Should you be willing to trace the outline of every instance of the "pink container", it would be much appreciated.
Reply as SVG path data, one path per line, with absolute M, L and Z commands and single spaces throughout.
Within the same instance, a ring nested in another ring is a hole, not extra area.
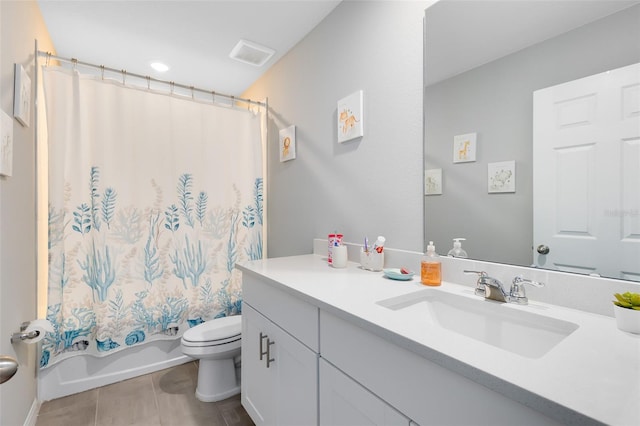
M 328 234 L 328 264 L 332 266 L 332 247 L 342 245 L 343 234 L 337 234 L 333 233 L 335 234 Z

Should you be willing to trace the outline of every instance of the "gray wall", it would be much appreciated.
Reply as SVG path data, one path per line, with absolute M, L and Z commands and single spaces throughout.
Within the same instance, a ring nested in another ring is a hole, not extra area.
M 464 247 L 472 258 L 529 266 L 532 262 L 533 216 L 532 193 L 532 93 L 536 90 L 634 63 L 640 62 L 640 5 L 606 18 L 434 85 L 425 88 L 425 169 L 443 168 L 443 195 L 424 196 L 425 226 L 425 238 L 434 240 L 439 253 L 448 253 L 454 237 L 465 237 Z M 487 163 L 507 160 L 516 160 L 516 193 L 487 194 Z M 476 163 L 452 163 L 453 136 L 474 132 L 478 133 Z
M 243 95 L 253 99 L 269 98 L 270 111 L 267 186 L 268 257 L 311 253 L 313 238 L 326 238 L 327 233 L 337 230 L 344 233 L 346 241 L 359 242 L 366 236 L 373 240 L 378 235 L 387 236 L 387 246 L 419 251 L 423 250 L 422 179 L 423 174 L 422 121 L 423 15 L 428 1 L 344 1 L 304 39 L 276 64 Z M 358 90 L 364 90 L 364 138 L 337 144 L 336 101 Z M 297 159 L 279 163 L 278 130 L 291 125 L 296 125 Z

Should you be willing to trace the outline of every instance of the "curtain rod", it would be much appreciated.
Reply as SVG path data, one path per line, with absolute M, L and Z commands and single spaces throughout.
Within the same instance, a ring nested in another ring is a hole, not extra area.
M 120 70 L 113 68 L 81 61 L 75 58 L 67 58 L 58 56 L 51 53 L 38 50 L 36 54 L 47 57 L 47 66 L 50 59 L 56 60 L 72 64 L 98 69 L 103 73 L 106 71 L 123 74 L 123 82 L 126 76 L 130 76 L 146 80 L 148 84 L 154 82 L 168 85 L 172 88 L 177 87 L 189 90 L 193 93 L 195 91 L 210 94 L 214 97 L 222 97 L 230 100 L 233 102 L 240 102 L 267 107 L 266 103 L 249 99 L 224 94 L 213 91 L 176 83 L 172 81 L 158 79 L 147 75 L 143 75 L 129 72 L 123 69 Z

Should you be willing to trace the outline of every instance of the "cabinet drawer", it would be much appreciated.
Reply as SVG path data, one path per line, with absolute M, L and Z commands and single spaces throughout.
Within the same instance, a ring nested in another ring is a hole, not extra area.
M 319 352 L 319 336 L 318 327 L 319 315 L 317 307 L 301 300 L 255 277 L 245 273 L 243 277 L 243 302 L 249 305 L 283 329 L 316 353 Z
M 334 315 L 320 310 L 320 340 L 322 351 L 321 356 L 399 411 L 419 424 L 426 425 L 430 424 L 519 425 L 559 425 L 559 423 L 540 413 L 443 367 Z

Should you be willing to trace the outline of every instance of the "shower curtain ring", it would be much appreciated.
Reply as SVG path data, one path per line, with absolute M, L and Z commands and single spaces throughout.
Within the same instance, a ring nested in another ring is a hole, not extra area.
M 193 100 L 195 100 L 194 93 L 194 86 L 190 86 L 191 94 L 192 101 Z
M 147 83 L 147 89 L 150 90 L 150 83 L 151 77 L 147 75 L 146 77 Z
M 71 58 L 71 61 L 73 65 L 73 71 L 76 71 L 78 62 L 79 61 L 75 58 Z
M 50 63 L 51 56 L 52 56 L 51 52 L 47 52 L 46 62 L 45 63 L 46 67 L 49 67 Z
M 172 80 L 170 83 L 170 92 L 173 96 L 174 92 L 174 88 L 175 84 Z
M 216 95 L 215 91 L 213 91 L 211 92 L 212 96 L 212 103 L 215 103 L 215 95 Z
M 126 85 L 126 79 L 127 71 L 124 69 L 121 70 L 122 76 L 122 84 L 125 85 Z
M 101 73 L 101 79 L 104 80 L 105 65 L 104 67 L 104 65 L 100 65 Z

